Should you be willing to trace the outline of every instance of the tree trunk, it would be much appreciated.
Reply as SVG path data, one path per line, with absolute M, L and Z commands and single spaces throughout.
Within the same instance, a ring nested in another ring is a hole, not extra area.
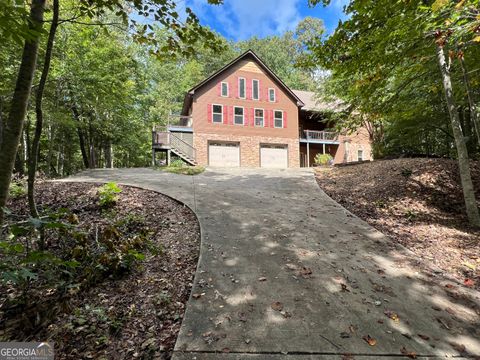
M 106 168 L 113 168 L 113 156 L 112 145 L 111 140 L 107 140 L 104 147 L 105 165 Z
M 442 77 L 446 101 L 450 117 L 457 152 L 461 181 L 468 220 L 472 226 L 480 227 L 480 218 L 475 196 L 470 170 L 468 153 L 460 122 L 459 115 L 455 103 L 451 81 L 450 70 L 446 62 L 443 44 L 437 40 L 437 55 Z
M 76 105 L 77 104 L 72 103 L 71 108 L 75 120 L 76 120 L 77 124 L 76 129 L 77 127 L 77 134 L 79 139 L 79 143 L 82 156 L 83 163 L 85 168 L 89 168 L 89 159 L 88 154 L 86 148 L 84 135 L 82 130 L 80 126 L 81 121 L 80 117 L 80 113 Z
M 30 12 L 30 28 L 33 32 L 33 37 L 25 41 L 21 63 L 18 73 L 16 85 L 9 111 L 9 115 L 4 128 L 1 146 L 0 147 L 0 181 L 0 224 L 2 224 L 4 215 L 3 208 L 5 207 L 15 159 L 26 113 L 37 61 L 40 32 L 43 25 L 43 19 L 45 4 L 46 0 L 32 0 Z
M 28 178 L 27 182 L 28 186 L 28 200 L 31 216 L 38 219 L 38 214 L 34 194 L 34 187 L 35 177 L 38 165 L 39 149 L 40 140 L 43 128 L 43 116 L 42 103 L 45 87 L 49 72 L 55 36 L 58 25 L 59 9 L 59 0 L 53 0 L 53 15 L 48 37 L 44 63 L 40 80 L 36 95 L 36 103 L 35 107 L 36 113 L 36 123 L 28 169 Z
M 474 127 L 477 139 L 478 144 L 480 145 L 480 122 L 479 117 L 477 112 L 477 108 L 474 101 L 468 73 L 465 66 L 463 53 L 459 58 L 462 71 L 463 75 L 464 84 L 466 89 L 470 112 L 470 117 Z

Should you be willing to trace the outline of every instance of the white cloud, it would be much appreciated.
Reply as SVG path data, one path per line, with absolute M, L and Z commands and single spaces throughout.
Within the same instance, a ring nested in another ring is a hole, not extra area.
M 301 19 L 301 16 L 298 8 L 299 2 L 305 0 L 225 0 L 224 5 L 218 6 L 207 5 L 206 0 L 188 0 L 187 5 L 191 7 L 194 11 L 201 19 L 206 17 L 207 12 L 209 17 L 214 17 L 216 22 L 220 23 L 228 35 L 236 40 L 243 40 L 255 35 L 261 37 L 284 32 L 284 31 L 294 29 Z

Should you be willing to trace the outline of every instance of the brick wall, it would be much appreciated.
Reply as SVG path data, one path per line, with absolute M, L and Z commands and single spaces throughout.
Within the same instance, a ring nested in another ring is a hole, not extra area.
M 201 165 L 208 165 L 208 141 L 221 141 L 240 142 L 240 162 L 242 167 L 260 167 L 260 144 L 280 144 L 288 146 L 288 167 L 299 167 L 299 143 L 298 139 L 293 139 L 263 136 L 245 136 L 230 134 L 231 135 L 217 134 L 194 133 L 194 146 L 197 152 L 197 162 Z
M 369 140 L 369 135 L 367 130 L 362 127 L 352 134 L 348 134 L 340 135 L 339 138 L 340 144 L 334 158 L 334 163 L 342 163 L 356 161 L 358 160 L 358 150 L 363 150 L 363 160 L 373 160 L 372 149 L 371 144 Z

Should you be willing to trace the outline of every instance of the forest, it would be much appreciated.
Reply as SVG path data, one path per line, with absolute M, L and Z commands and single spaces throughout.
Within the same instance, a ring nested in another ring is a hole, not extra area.
M 480 220 L 478 205 L 478 161 L 480 157 L 480 0 L 448 0 L 378 1 L 350 0 L 344 8 L 346 17 L 329 33 L 320 18 L 306 17 L 281 34 L 234 41 L 211 29 L 189 8 L 180 13 L 178 0 L 0 0 L 0 271 L 0 290 L 5 294 L 0 305 L 0 319 L 8 319 L 9 331 L 0 329 L 0 339 L 13 340 L 13 333 L 24 329 L 24 339 L 37 334 L 49 334 L 48 325 L 59 314 L 66 314 L 59 299 L 76 299 L 75 327 L 64 316 L 56 336 L 67 329 L 79 340 L 83 336 L 74 329 L 85 326 L 78 319 L 97 319 L 115 337 L 131 314 L 126 310 L 120 314 L 94 313 L 81 302 L 80 291 L 98 290 L 97 284 L 133 271 L 134 265 L 146 260 L 157 276 L 167 276 L 168 290 L 180 289 L 173 299 L 157 294 L 155 286 L 145 287 L 166 310 L 155 325 L 162 329 L 167 322 L 173 336 L 161 340 L 169 351 L 173 349 L 198 258 L 199 228 L 193 213 L 165 197 L 154 200 L 165 218 L 158 227 L 149 191 L 108 184 L 100 186 L 81 184 L 71 186 L 43 181 L 68 177 L 86 169 L 152 167 L 151 128 L 167 124 L 171 115 L 180 113 L 187 90 L 251 48 L 291 89 L 314 91 L 320 101 L 340 100 L 346 106 L 324 118 L 339 131 L 355 132 L 359 127 L 367 128 L 375 159 L 422 158 L 445 161 L 449 173 L 439 171 L 434 162 L 423 161 L 437 171 L 430 183 L 452 185 L 442 191 L 458 186 L 458 195 L 429 191 L 413 192 L 446 212 L 462 213 L 451 221 L 460 223 L 477 251 Z M 351 172 L 348 179 L 338 170 L 338 183 L 345 182 L 345 192 L 340 191 L 336 179 L 327 176 L 318 181 L 354 211 L 358 203 L 344 201 L 359 177 Z M 414 167 L 420 173 L 419 162 L 401 160 L 411 168 L 402 168 L 394 180 L 409 181 Z M 182 249 L 164 228 L 178 232 L 190 242 Z M 331 0 L 302 0 L 311 7 L 329 6 Z M 184 272 L 179 276 L 163 271 L 172 261 Z M 407 208 L 411 202 L 405 201 L 409 226 L 417 216 Z M 224 0 L 204 0 L 211 6 L 223 6 Z M 86 348 L 104 348 L 111 339 L 101 344 L 85 344 Z M 474 263 L 468 276 L 469 283 L 480 266 Z M 364 202 L 376 208 L 379 202 L 366 196 Z M 33 311 L 20 321 L 16 315 L 23 310 Z M 63 350 L 77 356 L 65 340 Z M 137 349 L 152 345 L 148 336 Z M 136 285 L 131 277 L 121 291 Z M 148 215 L 136 210 L 137 199 Z M 169 259 L 173 258 L 183 253 L 185 262 Z M 365 212 L 367 219 L 375 210 L 368 208 Z M 143 313 L 146 322 L 156 318 Z M 136 271 L 141 283 L 145 274 Z M 118 290 L 109 287 L 111 297 Z

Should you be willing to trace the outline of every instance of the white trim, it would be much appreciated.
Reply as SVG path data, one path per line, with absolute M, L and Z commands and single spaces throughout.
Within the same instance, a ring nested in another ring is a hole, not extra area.
M 224 120 L 224 106 L 221 104 L 212 104 L 212 124 L 223 124 Z M 214 106 L 220 106 L 222 110 L 221 111 L 221 120 L 220 122 L 216 121 L 214 121 L 214 114 L 217 114 L 218 116 L 218 113 L 214 113 Z
M 245 110 L 243 106 L 233 106 L 233 125 L 245 126 Z M 235 118 L 237 115 L 235 113 L 235 109 L 237 108 L 241 108 L 242 110 L 242 124 L 237 124 L 235 120 Z
M 247 91 L 247 87 L 246 78 L 242 77 L 239 77 L 238 80 L 238 98 L 242 99 L 246 99 Z M 241 80 L 244 80 L 244 96 L 242 97 L 240 93 L 241 86 L 240 85 Z
M 229 97 L 229 83 L 225 81 L 222 81 L 221 84 L 221 89 L 220 96 L 223 97 Z M 225 95 L 223 95 L 223 84 L 226 84 L 227 90 L 227 94 Z
M 252 79 L 252 100 L 259 101 L 260 99 L 260 80 L 258 79 Z M 257 82 L 257 98 L 254 98 L 254 83 Z
M 265 127 L 265 109 L 261 108 L 254 108 L 254 118 L 253 116 L 254 126 L 257 127 Z M 256 117 L 257 119 L 255 112 L 256 114 L 256 110 L 262 110 L 262 119 L 263 125 L 261 126 L 256 124 Z
M 362 149 L 358 149 L 357 152 L 357 161 L 362 161 L 364 160 L 364 150 Z M 362 157 L 358 156 L 361 151 L 361 156 Z M 360 159 L 361 157 L 361 160 Z
M 268 88 L 268 101 L 271 102 L 276 102 L 276 89 L 274 88 Z M 273 93 L 274 97 L 272 101 L 270 94 L 271 90 L 273 90 Z
M 273 122 L 274 128 L 284 128 L 284 111 L 282 110 L 275 110 L 274 108 L 273 113 Z M 281 127 L 277 127 L 275 123 L 276 118 L 275 114 L 277 111 L 281 113 L 282 115 L 282 125 Z

